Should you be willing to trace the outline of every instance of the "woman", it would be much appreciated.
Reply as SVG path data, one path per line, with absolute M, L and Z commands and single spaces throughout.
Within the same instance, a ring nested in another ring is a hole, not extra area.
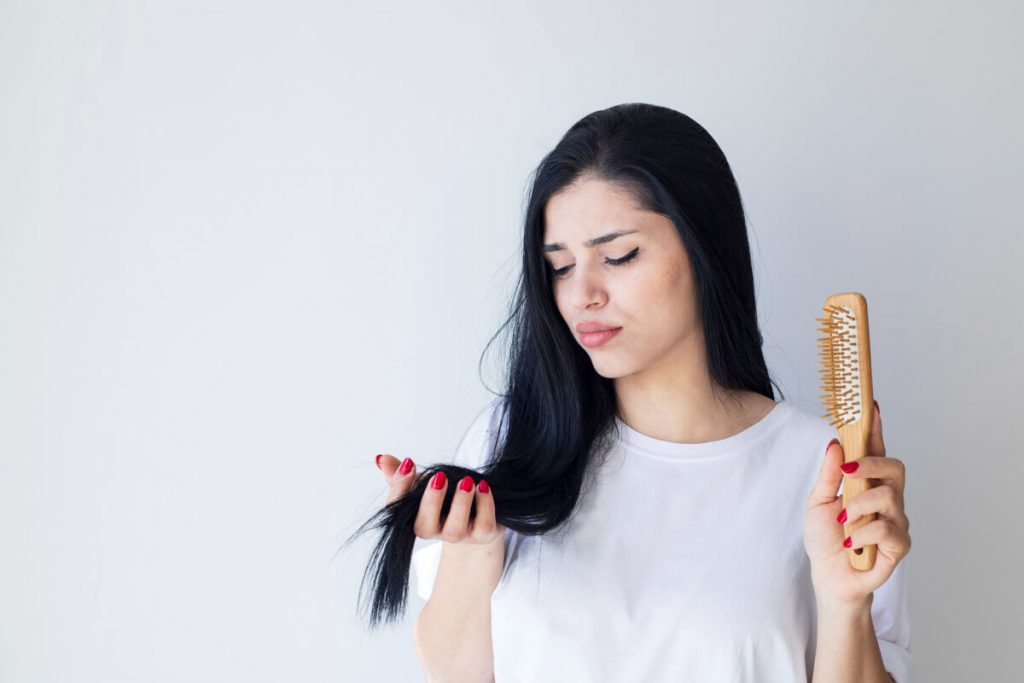
M 886 456 L 876 407 L 870 450 L 856 471 L 840 470 L 844 458 L 833 426 L 775 396 L 762 353 L 748 240 L 739 191 L 725 156 L 705 129 L 678 111 L 645 104 L 625 104 L 592 113 L 573 125 L 536 170 L 525 220 L 522 275 L 511 312 L 511 341 L 506 390 L 482 410 L 464 437 L 453 462 L 418 471 L 411 458 L 377 457 L 389 486 L 388 505 L 374 519 L 384 532 L 367 572 L 375 580 L 372 618 L 394 618 L 403 606 L 415 538 L 444 540 L 414 549 L 420 596 L 427 599 L 415 625 L 416 652 L 431 680 L 564 681 L 781 681 L 912 680 L 904 558 L 910 549 L 902 461 Z M 878 483 L 842 510 L 842 477 L 872 477 Z M 867 573 L 851 569 L 845 548 L 878 545 L 875 567 Z M 844 540 L 842 522 L 875 512 L 879 518 Z

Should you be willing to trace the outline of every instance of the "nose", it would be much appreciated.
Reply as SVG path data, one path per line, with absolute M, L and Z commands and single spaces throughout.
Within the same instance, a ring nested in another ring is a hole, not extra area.
M 579 310 L 585 310 L 594 307 L 600 307 L 607 303 L 608 297 L 607 290 L 602 277 L 594 268 L 583 267 L 581 263 L 577 263 L 572 272 L 567 283 L 569 291 L 568 298 L 570 304 Z

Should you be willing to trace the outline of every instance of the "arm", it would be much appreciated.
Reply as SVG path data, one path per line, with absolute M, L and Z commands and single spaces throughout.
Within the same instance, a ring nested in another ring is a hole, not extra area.
M 491 634 L 491 596 L 499 581 L 504 565 L 504 538 L 500 535 L 495 541 L 484 545 L 443 542 L 440 562 L 431 596 L 422 609 L 414 625 L 414 642 L 417 655 L 430 683 L 476 683 L 493 681 L 493 648 Z
M 910 642 L 910 611 L 906 561 L 910 548 L 909 521 L 903 504 L 907 469 L 903 461 L 886 453 L 877 401 L 868 443 L 868 454 L 847 464 L 842 446 L 835 438 L 828 444 L 818 480 L 808 499 L 804 540 L 811 566 L 811 578 L 817 603 L 817 644 L 813 678 L 817 683 L 880 682 L 911 683 L 914 679 Z M 854 570 L 848 554 L 850 548 L 855 549 L 877 543 L 877 554 L 871 570 Z M 842 511 L 837 491 L 846 479 L 874 479 L 878 484 L 849 499 L 844 490 Z M 841 544 L 847 523 L 856 525 L 864 515 L 878 514 L 878 520 L 860 529 L 854 528 Z M 822 434 L 822 444 L 831 433 Z
M 813 682 L 827 681 L 831 683 L 890 683 L 895 680 L 885 670 L 871 615 L 872 595 L 866 602 L 850 607 L 818 604 L 817 645 L 812 678 Z

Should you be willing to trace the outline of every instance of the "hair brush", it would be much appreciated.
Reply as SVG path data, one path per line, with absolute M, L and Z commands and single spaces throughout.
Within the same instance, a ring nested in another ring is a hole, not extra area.
M 827 297 L 823 308 L 825 317 L 816 319 L 824 325 L 816 329 L 825 335 L 818 339 L 823 396 L 823 406 L 829 411 L 821 417 L 831 418 L 830 425 L 836 426 L 846 462 L 857 460 L 867 454 L 868 442 L 874 414 L 867 303 L 865 297 L 857 292 L 843 292 Z M 851 566 L 859 570 L 870 570 L 874 567 L 877 546 L 873 544 L 860 548 L 848 548 L 848 555 Z M 850 500 L 875 485 L 871 478 L 844 478 L 843 493 L 843 506 L 847 506 Z M 845 536 L 849 536 L 857 529 L 875 520 L 877 512 L 862 516 L 857 522 L 844 524 Z

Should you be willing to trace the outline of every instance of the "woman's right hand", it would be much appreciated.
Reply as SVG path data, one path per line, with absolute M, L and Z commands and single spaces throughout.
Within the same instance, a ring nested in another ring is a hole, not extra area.
M 468 492 L 460 486 L 455 492 L 446 518 L 441 521 L 441 511 L 447 488 L 452 483 L 447 481 L 443 472 L 437 472 L 427 486 L 422 496 L 414 524 L 415 536 L 425 539 L 439 538 L 449 543 L 485 546 L 493 544 L 504 538 L 505 527 L 496 521 L 494 501 L 485 480 L 481 480 L 480 486 L 476 486 L 472 477 L 466 476 L 460 484 L 469 487 Z M 405 495 L 417 480 L 415 463 L 407 457 L 405 467 L 409 470 L 402 474 L 402 463 L 395 457 L 385 453 L 377 457 L 377 465 L 384 475 L 388 487 L 387 504 Z M 475 499 L 476 515 L 471 521 L 469 515 Z M 434 484 L 440 484 L 440 488 L 434 488 Z

